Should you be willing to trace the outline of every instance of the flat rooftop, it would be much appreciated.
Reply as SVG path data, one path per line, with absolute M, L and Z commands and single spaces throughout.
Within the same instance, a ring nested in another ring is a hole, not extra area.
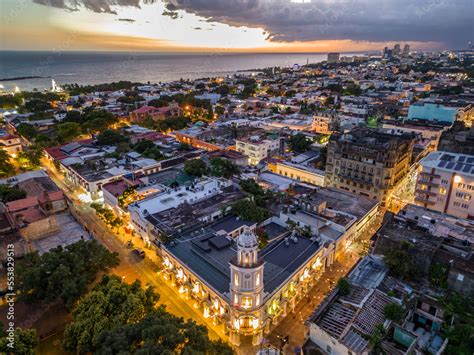
M 215 238 L 219 238 L 211 227 L 203 229 L 199 229 L 181 237 L 166 245 L 166 249 L 183 264 L 190 268 L 197 275 L 222 294 L 228 293 L 230 282 L 230 270 L 229 263 L 236 255 L 237 251 L 233 242 L 226 245 L 219 240 L 214 243 Z M 297 242 L 289 241 L 289 245 L 283 240 L 277 240 L 269 244 L 259 252 L 259 258 L 265 263 L 264 270 L 264 291 L 269 295 L 286 281 L 289 277 L 320 250 L 320 244 L 315 241 L 299 237 Z
M 429 210 L 417 205 L 411 204 L 407 204 L 405 207 L 395 218 L 397 220 L 410 223 L 428 231 L 432 235 L 439 237 L 450 237 L 462 241 L 467 241 L 472 244 L 474 244 L 474 221 L 458 218 L 435 211 Z
M 194 203 L 188 203 L 185 198 L 180 204 L 175 207 L 168 208 L 152 214 L 145 217 L 149 222 L 156 226 L 160 226 L 172 232 L 184 225 L 188 226 L 202 223 L 198 220 L 202 217 L 210 215 L 214 212 L 219 210 L 245 197 L 244 193 L 232 186 L 220 190 L 220 193 L 211 196 Z M 159 202 L 164 205 L 171 204 L 175 201 L 173 197 L 164 195 Z M 189 195 L 184 192 L 182 197 L 186 197 Z M 167 199 L 173 199 L 168 202 Z
M 428 154 L 421 162 L 421 166 L 428 168 L 432 168 L 449 172 L 453 172 L 462 175 L 474 176 L 474 156 L 472 155 L 461 154 L 444 152 L 440 151 L 436 151 Z
M 378 205 L 378 203 L 365 197 L 357 195 L 344 191 L 332 188 L 328 188 L 324 187 L 313 190 L 310 192 L 306 191 L 302 192 L 308 194 L 304 199 L 317 204 L 326 202 L 326 207 L 331 210 L 338 211 L 352 215 L 358 219 L 362 218 Z

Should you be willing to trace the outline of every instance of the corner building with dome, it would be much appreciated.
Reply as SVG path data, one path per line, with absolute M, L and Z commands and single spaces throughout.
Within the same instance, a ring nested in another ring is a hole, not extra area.
M 210 228 L 203 228 L 169 243 L 159 245 L 158 249 L 163 259 L 163 277 L 179 290 L 184 302 L 190 302 L 194 308 L 199 309 L 205 318 L 211 318 L 217 330 L 227 334 L 231 343 L 237 347 L 244 342 L 259 346 L 263 339 L 289 312 L 293 311 L 299 300 L 305 297 L 327 267 L 334 261 L 334 244 L 322 241 L 317 238 L 303 238 L 284 229 L 281 235 L 259 251 L 259 241 L 255 234 L 255 226 L 240 220 L 241 224 L 231 235 L 216 231 Z

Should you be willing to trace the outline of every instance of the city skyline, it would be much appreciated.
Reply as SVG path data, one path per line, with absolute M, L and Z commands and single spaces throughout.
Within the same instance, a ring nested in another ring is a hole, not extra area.
M 399 42 L 409 43 L 413 50 L 464 49 L 472 31 L 472 3 L 464 0 L 454 2 L 436 1 L 406 2 L 384 1 L 375 7 L 373 1 L 316 1 L 279 0 L 229 1 L 119 0 L 77 0 L 28 0 L 16 1 L 8 0 L 2 3 L 2 50 L 128 51 L 199 52 L 215 51 L 222 52 L 343 52 L 374 51 Z

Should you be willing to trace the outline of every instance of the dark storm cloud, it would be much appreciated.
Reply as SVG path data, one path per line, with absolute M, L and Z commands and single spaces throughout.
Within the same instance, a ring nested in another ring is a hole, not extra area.
M 290 0 L 162 0 L 166 5 L 167 10 L 163 14 L 177 19 L 179 10 L 205 17 L 209 23 L 215 22 L 224 23 L 235 26 L 262 27 L 273 41 L 292 42 L 296 41 L 335 40 L 347 39 L 357 41 L 429 41 L 442 42 L 451 47 L 462 46 L 474 36 L 474 0 L 314 0 L 310 3 L 296 3 Z M 138 7 L 142 4 L 157 2 L 154 0 L 32 0 L 40 4 L 72 10 L 82 6 L 94 12 L 114 13 L 113 6 L 129 6 Z
M 296 3 L 289 0 L 164 0 L 172 11 L 182 10 L 207 18 L 209 22 L 219 22 L 237 26 L 263 27 L 272 41 L 283 41 L 287 42 L 298 41 L 327 40 L 348 39 L 358 41 L 428 41 L 443 42 L 450 46 L 463 45 L 474 35 L 474 0 L 314 0 L 310 3 Z

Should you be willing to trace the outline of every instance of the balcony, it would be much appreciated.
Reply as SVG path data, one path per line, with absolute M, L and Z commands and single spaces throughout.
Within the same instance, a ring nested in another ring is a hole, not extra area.
M 429 173 L 425 171 L 422 171 L 420 174 L 421 177 L 426 177 L 430 178 L 430 177 L 439 179 L 440 177 L 441 179 L 441 176 L 437 174 L 435 174 Z
M 436 183 L 432 181 L 422 180 L 424 179 L 419 179 L 417 182 L 417 184 L 424 184 L 431 187 L 435 187 L 435 188 L 439 187 L 439 183 Z
M 423 194 L 430 196 L 437 196 L 437 193 L 433 191 L 418 189 L 417 189 L 414 191 L 418 194 L 424 195 Z
M 429 204 L 433 205 L 437 203 L 436 202 L 431 200 L 430 199 L 425 197 L 415 196 L 415 201 L 421 203 L 425 204 Z

